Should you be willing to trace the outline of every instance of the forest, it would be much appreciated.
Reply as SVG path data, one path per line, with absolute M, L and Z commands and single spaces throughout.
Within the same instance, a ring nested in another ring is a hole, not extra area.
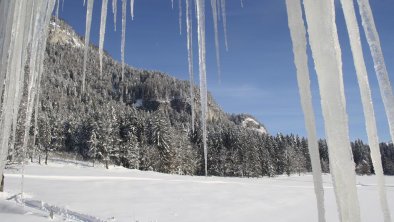
M 99 76 L 97 47 L 92 45 L 89 50 L 86 85 L 86 92 L 81 92 L 81 80 L 83 49 L 74 42 L 83 40 L 66 24 L 60 20 L 60 29 L 54 27 L 52 22 L 46 51 L 45 68 L 39 95 L 39 107 L 35 112 L 30 132 L 29 157 L 46 164 L 48 156 L 61 153 L 71 153 L 94 163 L 98 161 L 108 166 L 112 164 L 134 169 L 155 171 L 175 174 L 204 175 L 204 159 L 198 102 L 199 95 L 194 101 L 190 101 L 188 81 L 178 80 L 164 73 L 126 67 L 125 79 L 121 79 L 121 65 L 112 59 L 107 53 L 104 57 L 103 76 Z M 246 114 L 226 114 L 209 94 L 208 101 L 209 110 L 208 121 L 208 174 L 218 176 L 253 177 L 298 174 L 311 172 L 311 165 L 308 150 L 308 142 L 306 138 L 295 135 L 274 135 L 259 132 L 256 128 L 245 126 L 242 122 L 247 118 L 254 118 Z M 368 145 L 359 139 L 351 143 L 357 174 L 374 174 Z M 10 143 L 16 145 L 9 152 L 8 158 L 9 162 L 20 161 L 23 138 L 23 126 L 26 101 L 22 100 L 17 126 L 14 130 L 14 135 Z M 390 143 L 380 143 L 384 171 L 385 175 L 394 175 L 394 145 Z M 323 172 L 329 172 L 329 160 L 326 140 L 319 140 L 320 159 Z M 195 132 L 191 126 L 191 102 L 195 103 Z M 80 38 L 73 41 L 61 35 L 65 32 L 72 33 L 70 38 Z M 195 95 L 199 94 L 198 88 L 194 87 Z M 28 76 L 29 66 L 25 69 Z

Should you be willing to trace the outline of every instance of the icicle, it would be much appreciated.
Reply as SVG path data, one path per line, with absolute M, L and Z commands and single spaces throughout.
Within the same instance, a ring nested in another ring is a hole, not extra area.
M 188 59 L 189 74 L 190 90 L 190 95 L 191 115 L 191 126 L 193 134 L 195 131 L 195 123 L 194 125 L 195 119 L 195 114 L 194 83 L 194 77 L 193 56 L 193 42 L 192 35 L 193 37 L 192 28 L 192 22 L 191 18 L 192 18 L 191 14 L 192 8 L 191 10 L 190 1 L 192 0 L 186 0 L 186 17 L 187 35 L 187 39 Z
M 182 0 L 178 0 L 179 4 L 179 30 L 181 36 L 182 34 Z
M 227 52 L 228 50 L 228 46 L 227 29 L 226 6 L 226 0 L 220 0 L 221 1 L 221 5 L 222 19 L 224 32 L 225 42 L 225 46 Z
M 83 6 L 87 5 L 86 4 L 86 0 L 84 0 Z
M 62 13 L 64 9 L 64 4 L 65 0 L 62 0 Z
M 101 17 L 100 30 L 99 49 L 100 70 L 100 78 L 102 77 L 103 61 L 103 52 L 105 36 L 106 26 L 107 12 L 108 0 L 102 0 Z
M 134 20 L 134 0 L 130 0 L 130 4 L 131 14 L 132 20 Z
M 59 10 L 60 6 L 59 8 L 60 4 L 60 0 L 57 0 L 56 8 L 57 6 L 56 11 L 56 18 L 59 18 Z
M 207 91 L 206 66 L 206 57 L 205 24 L 205 5 L 204 0 L 196 0 L 197 12 L 198 35 L 199 53 L 199 62 L 200 84 L 200 89 L 201 111 L 202 113 L 201 118 L 203 134 L 202 140 L 203 140 L 204 153 L 205 167 L 205 175 L 208 176 L 207 163 L 207 125 L 206 127 L 208 110 Z
M 86 20 L 85 39 L 85 44 L 84 59 L 83 68 L 82 87 L 82 93 L 86 92 L 85 91 L 86 70 L 87 63 L 88 49 L 89 51 L 90 35 L 91 23 L 93 6 L 94 4 L 94 0 L 88 0 L 87 11 L 86 16 Z
M 171 0 L 172 8 L 173 10 L 174 8 L 174 0 Z
M 348 0 L 341 0 L 351 42 L 352 50 L 359 82 L 361 96 L 363 105 L 369 144 L 371 149 L 371 156 L 375 172 L 378 178 L 378 186 L 381 205 L 385 222 L 391 222 L 391 216 L 388 204 L 381 158 L 376 122 L 369 83 L 360 39 L 360 35 L 353 2 Z M 370 48 L 375 65 L 375 69 L 378 79 L 382 97 L 389 122 L 391 137 L 394 138 L 394 99 L 390 82 L 384 60 L 383 54 L 381 49 L 379 37 L 377 32 L 369 2 L 364 0 L 358 0 L 359 7 L 365 32 Z
M 244 5 L 243 0 L 241 0 L 240 3 L 241 3 L 241 7 L 244 8 Z
M 220 56 L 219 43 L 218 24 L 217 4 L 217 0 L 211 0 L 211 4 L 213 21 L 214 27 L 215 39 L 216 57 L 217 69 L 218 75 L 218 79 L 220 83 L 221 81 L 221 69 Z
M 122 70 L 122 82 L 124 78 L 125 63 L 124 58 L 125 43 L 126 29 L 126 20 L 127 12 L 126 14 L 127 4 L 127 0 L 122 0 L 122 31 L 121 48 L 121 52 Z
M 379 35 L 376 28 L 374 20 L 372 11 L 368 0 L 358 0 L 358 3 L 365 34 L 367 39 L 374 62 L 374 66 L 378 81 L 380 89 L 381 94 L 385 108 L 389 124 L 391 137 L 394 142 L 394 98 L 390 81 L 384 59 L 383 53 L 381 47 Z
M 112 6 L 114 18 L 114 29 L 116 32 L 116 28 L 117 14 L 117 0 L 112 0 Z
M 335 21 L 335 13 L 334 0 L 317 1 L 315 0 L 304 0 L 304 4 L 310 43 L 314 60 L 316 72 L 318 76 L 319 87 L 321 98 L 321 102 L 324 119 L 326 136 L 329 149 L 330 165 L 330 169 L 332 176 L 340 218 L 344 222 L 360 222 L 360 212 L 356 185 L 355 166 L 352 155 L 350 144 L 343 79 L 341 53 Z M 321 47 L 322 41 L 326 47 Z
M 22 57 L 24 48 L 23 46 L 23 40 L 25 20 L 26 6 L 26 2 L 19 1 L 15 1 L 14 11 L 10 12 L 12 17 L 12 24 L 7 31 L 11 36 L 10 44 L 7 53 L 1 56 L 8 56 L 6 64 L 6 78 L 1 120 L 1 149 L 2 147 L 0 173 L 3 174 L 8 148 L 8 143 L 11 132 L 11 125 L 15 117 L 14 107 L 16 102 L 15 97 L 19 90 L 20 83 L 18 82 L 23 72 L 22 66 L 25 61 Z
M 297 71 L 297 77 L 302 108 L 304 113 L 305 123 L 308 136 L 308 147 L 311 159 L 315 192 L 318 211 L 318 222 L 325 222 L 324 194 L 320 157 L 317 138 L 315 119 L 315 114 L 312 101 L 312 96 L 310 86 L 310 81 L 308 65 L 306 33 L 304 22 L 302 14 L 301 0 L 286 0 L 289 28 L 291 33 L 291 37 L 293 45 L 294 61 Z

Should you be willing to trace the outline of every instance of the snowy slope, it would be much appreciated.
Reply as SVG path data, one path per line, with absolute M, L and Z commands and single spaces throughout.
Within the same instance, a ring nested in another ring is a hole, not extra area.
M 43 202 L 62 209 L 97 219 L 81 221 L 92 221 L 109 220 L 114 217 L 115 221 L 194 221 L 198 222 L 205 221 L 274 221 L 278 222 L 293 221 L 316 221 L 317 215 L 312 179 L 312 175 L 270 178 L 238 178 L 198 177 L 169 175 L 152 172 L 144 172 L 116 167 L 109 170 L 67 163 L 58 162 L 49 166 L 29 165 L 26 170 L 25 190 L 28 198 L 27 202 L 34 200 Z M 358 191 L 360 198 L 362 217 L 364 222 L 383 221 L 379 207 L 375 176 L 369 177 L 358 177 Z M 12 200 L 6 201 L 4 195 L 0 200 L 0 218 L 5 219 L 0 221 L 43 221 L 42 217 L 49 214 L 44 212 L 37 212 L 37 209 L 26 207 L 22 209 Z M 327 221 L 338 221 L 333 189 L 330 176 L 324 175 L 324 186 L 326 197 Z M 20 192 L 20 177 L 15 170 L 8 170 L 6 177 L 6 191 L 9 196 Z M 394 177 L 386 177 L 388 195 L 390 206 L 394 206 Z M 30 210 L 33 215 L 21 215 Z M 62 219 L 58 214 L 56 219 Z

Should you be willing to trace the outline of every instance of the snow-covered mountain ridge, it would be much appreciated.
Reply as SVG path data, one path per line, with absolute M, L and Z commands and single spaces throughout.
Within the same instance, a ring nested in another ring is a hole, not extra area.
M 158 95 L 143 98 L 146 92 L 138 92 L 143 95 L 131 99 L 130 104 L 136 108 L 143 109 L 154 110 L 162 106 L 174 106 L 174 103 L 178 103 L 181 101 L 183 107 L 172 107 L 180 111 L 185 108 L 190 109 L 190 99 L 187 89 L 183 90 L 182 87 L 179 87 L 179 82 L 187 87 L 187 83 L 163 73 L 155 71 L 138 70 L 127 65 L 127 70 L 132 73 L 135 72 L 151 73 L 158 76 L 153 78 L 158 78 L 159 82 L 161 78 L 165 82 L 173 81 L 167 86 L 161 86 L 166 91 L 158 92 Z M 71 26 L 64 21 L 59 19 L 53 19 L 50 24 L 50 33 L 48 39 L 48 44 L 52 47 L 56 47 L 61 46 L 60 51 L 50 57 L 59 56 L 62 62 L 66 59 L 66 54 L 62 53 L 65 49 L 70 47 L 77 51 L 80 53 L 85 46 L 83 38 L 76 33 Z M 209 114 L 208 118 L 209 120 L 220 119 L 229 119 L 236 124 L 246 128 L 254 130 L 261 133 L 268 133 L 268 131 L 264 125 L 259 122 L 256 118 L 248 114 L 234 114 L 232 115 L 226 114 L 214 100 L 211 94 L 209 92 L 208 99 Z M 92 44 L 89 54 L 89 59 L 95 67 L 92 68 L 95 70 L 90 70 L 90 75 L 97 75 L 98 73 L 95 69 L 98 67 L 98 48 Z M 115 66 L 119 65 L 117 61 L 113 60 L 109 54 L 105 53 L 104 66 Z M 200 112 L 199 101 L 199 91 L 196 86 L 195 91 L 196 114 Z M 72 62 L 72 67 L 81 68 L 82 64 L 81 59 Z M 56 70 L 54 73 L 65 72 L 70 72 L 67 70 Z M 244 119 L 246 115 L 248 117 L 241 122 L 237 121 L 233 118 Z M 70 66 L 61 66 L 60 69 L 70 69 Z M 80 74 L 78 70 L 78 82 Z M 106 74 L 115 74 L 114 72 Z M 75 78 L 74 74 L 71 78 Z M 125 92 L 129 94 L 131 92 Z

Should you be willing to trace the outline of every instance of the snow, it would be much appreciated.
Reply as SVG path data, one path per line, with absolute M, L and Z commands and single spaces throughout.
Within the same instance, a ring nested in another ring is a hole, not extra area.
M 371 150 L 371 154 L 374 170 L 377 176 L 380 200 L 381 200 L 382 211 L 384 215 L 384 221 L 391 222 L 390 210 L 387 202 L 386 191 L 384 186 L 385 182 L 383 172 L 379 142 L 375 116 L 370 87 L 369 86 L 368 76 L 364 59 L 357 20 L 353 2 L 352 0 L 341 0 L 341 2 L 349 35 L 358 80 L 363 107 L 368 138 L 368 142 Z
M 317 215 L 312 176 L 308 175 L 298 176 L 281 176 L 274 178 L 233 178 L 205 177 L 170 175 L 153 172 L 145 172 L 117 167 L 112 167 L 107 171 L 104 166 L 93 168 L 87 163 L 78 164 L 51 160 L 48 166 L 32 164 L 26 167 L 25 189 L 27 193 L 26 203 L 34 204 L 41 203 L 65 211 L 91 218 L 106 220 L 113 217 L 115 221 L 137 221 L 144 222 L 155 221 L 162 222 L 169 221 L 173 222 L 182 221 L 224 221 L 228 222 L 251 221 L 273 221 L 277 222 L 294 221 L 316 221 Z M 9 169 L 6 173 L 5 185 L 6 197 L 0 197 L 0 217 L 6 221 L 39 221 L 48 216 L 48 212 L 28 206 L 23 209 L 15 203 L 14 198 L 8 201 L 4 199 L 19 193 L 19 186 L 20 176 L 16 170 Z M 382 221 L 374 176 L 357 177 L 359 182 L 357 188 L 360 195 L 362 214 L 364 222 Z M 338 217 L 335 202 L 335 197 L 330 175 L 323 175 L 326 197 L 327 221 L 338 222 Z M 388 182 L 387 187 L 390 203 L 394 203 L 394 177 L 386 177 Z M 56 219 L 60 220 L 62 216 L 55 213 Z
M 344 89 L 341 54 L 341 52 L 335 20 L 335 11 L 334 0 L 322 1 L 308 0 L 304 0 L 304 7 L 308 28 L 309 40 L 318 80 L 322 108 L 327 142 L 329 148 L 330 168 L 333 178 L 339 213 L 341 221 L 352 222 L 360 222 L 360 213 L 358 197 L 356 186 L 355 166 L 350 145 L 348 122 Z M 321 42 L 325 42 L 323 48 Z
M 84 44 L 77 36 L 75 32 L 60 28 L 60 25 L 53 21 L 51 21 L 50 24 L 53 33 L 50 39 L 49 40 L 53 45 L 53 43 L 62 44 L 66 44 L 71 46 L 75 48 L 80 48 L 84 46 Z
M 143 101 L 144 103 L 143 99 L 137 99 L 135 103 L 134 102 L 133 107 L 138 108 L 143 106 Z
M 249 117 L 247 117 L 247 119 L 246 117 L 244 121 L 243 119 L 242 125 L 243 127 L 248 128 L 248 125 L 252 124 L 254 127 L 250 128 L 256 131 L 261 133 L 262 134 L 267 134 L 267 130 L 262 126 L 261 125 L 261 124 L 254 119 Z
M 301 99 L 301 103 L 304 114 L 304 119 L 308 137 L 308 147 L 311 159 L 315 191 L 318 210 L 318 214 L 319 222 L 325 222 L 324 195 L 322 180 L 322 174 L 316 129 L 314 108 L 313 107 L 308 64 L 306 33 L 304 21 L 302 15 L 301 0 L 286 0 L 289 28 L 291 33 L 291 37 L 293 45 L 294 61 L 296 66 L 298 86 Z

